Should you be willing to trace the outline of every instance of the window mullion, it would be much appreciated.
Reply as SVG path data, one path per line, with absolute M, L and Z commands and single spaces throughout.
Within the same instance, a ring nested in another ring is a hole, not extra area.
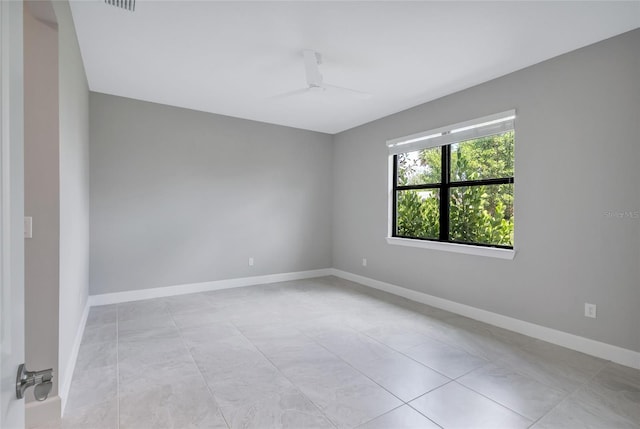
M 439 237 L 440 241 L 449 241 L 449 198 L 450 190 L 449 192 L 450 174 L 450 145 L 441 146 L 441 181 L 439 206 L 440 210 L 439 214 L 440 226 Z
M 397 236 L 397 196 L 398 190 L 397 192 L 398 182 L 398 155 L 393 155 L 393 171 L 392 202 L 393 206 L 392 213 L 392 236 Z

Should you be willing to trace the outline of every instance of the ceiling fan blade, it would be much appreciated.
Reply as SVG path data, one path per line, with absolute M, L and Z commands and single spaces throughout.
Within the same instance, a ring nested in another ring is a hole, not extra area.
M 294 90 L 268 97 L 268 98 L 272 100 L 279 99 L 287 98 L 295 96 L 304 94 L 310 91 L 310 88 L 301 88 L 303 89 L 298 89 Z
M 362 99 L 370 99 L 372 96 L 372 94 L 365 92 L 333 85 L 327 84 L 323 84 L 322 87 L 332 91 L 339 92 L 356 97 Z
M 323 79 L 319 69 L 320 60 L 321 60 L 320 54 L 312 50 L 305 49 L 307 50 L 303 50 L 303 54 L 305 67 L 307 83 L 310 87 L 317 87 L 322 86 L 322 81 Z

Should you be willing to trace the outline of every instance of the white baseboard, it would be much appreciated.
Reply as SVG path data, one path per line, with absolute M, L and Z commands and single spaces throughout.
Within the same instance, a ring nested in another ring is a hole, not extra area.
M 90 306 L 98 306 L 156 298 L 195 293 L 256 285 L 319 277 L 332 275 L 332 268 L 314 270 L 274 274 L 230 279 L 162 287 L 104 294 L 94 295 L 89 295 L 89 302 Z
M 35 428 L 39 426 L 54 427 L 61 421 L 61 400 L 59 396 L 48 397 L 45 401 L 33 401 L 25 404 L 25 429 Z
M 209 291 L 326 276 L 332 275 L 428 305 L 535 338 L 634 368 L 640 369 L 640 352 L 627 349 L 510 317 L 477 308 L 370 278 L 333 268 L 239 278 L 121 292 L 89 296 L 88 306 L 96 306 Z M 68 390 L 69 378 L 61 391 L 66 396 Z M 72 360 L 74 366 L 77 353 L 74 344 L 74 355 Z M 78 346 L 82 335 L 79 331 L 80 337 L 75 338 Z M 83 315 L 83 330 L 87 315 Z
M 466 305 L 388 283 L 333 268 L 330 272 L 335 276 L 412 300 L 496 326 L 561 346 L 627 366 L 640 369 L 640 352 L 627 349 L 550 328 L 495 313 Z
M 89 298 L 87 300 L 77 331 L 74 341 L 72 350 L 65 368 L 64 380 L 60 380 L 60 387 L 59 387 L 61 402 L 61 416 L 63 416 L 67 401 L 73 375 L 77 359 L 87 320 L 90 308 Z

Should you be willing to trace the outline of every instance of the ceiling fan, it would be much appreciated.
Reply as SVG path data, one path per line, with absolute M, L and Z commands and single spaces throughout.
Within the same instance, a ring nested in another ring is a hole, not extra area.
M 313 92 L 316 93 L 329 92 L 338 93 L 362 99 L 366 99 L 371 98 L 372 94 L 352 89 L 324 83 L 322 74 L 320 72 L 319 66 L 322 62 L 321 54 L 312 50 L 306 49 L 302 52 L 304 61 L 307 83 L 307 87 L 283 93 L 270 98 L 284 98 Z

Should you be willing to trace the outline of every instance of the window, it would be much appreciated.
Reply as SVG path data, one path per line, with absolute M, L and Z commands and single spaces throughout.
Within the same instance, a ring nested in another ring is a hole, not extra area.
M 388 142 L 391 158 L 390 237 L 416 240 L 422 240 L 512 249 L 514 241 L 514 125 L 515 111 L 510 111 L 398 139 Z

